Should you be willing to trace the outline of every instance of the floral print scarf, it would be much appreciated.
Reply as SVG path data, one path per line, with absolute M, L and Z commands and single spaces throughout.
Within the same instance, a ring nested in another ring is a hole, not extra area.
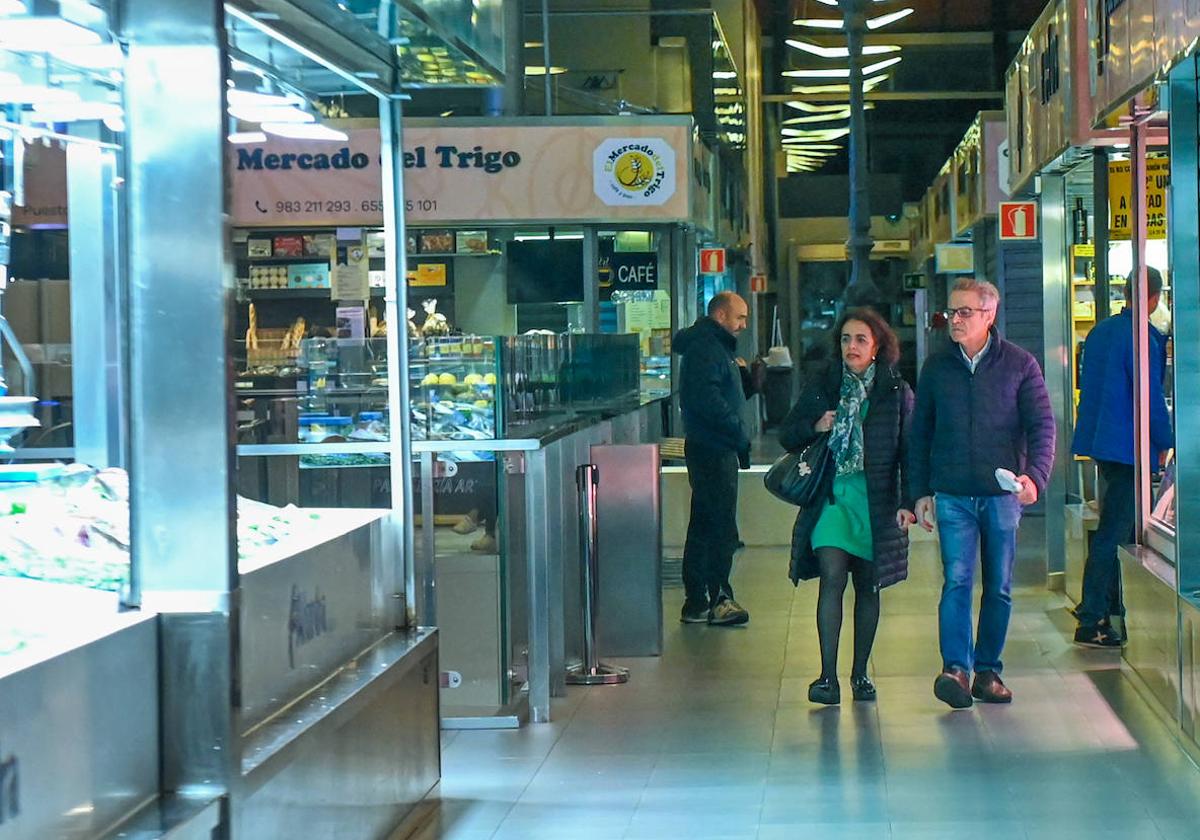
M 828 446 L 834 457 L 838 476 L 850 475 L 864 470 L 863 408 L 876 377 L 876 366 L 873 362 L 861 375 L 853 373 L 848 367 L 844 367 L 838 407 Z

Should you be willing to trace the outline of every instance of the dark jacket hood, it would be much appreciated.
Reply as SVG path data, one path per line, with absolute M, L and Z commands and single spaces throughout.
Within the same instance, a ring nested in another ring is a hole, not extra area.
M 731 352 L 735 350 L 737 345 L 737 339 L 709 316 L 702 316 L 692 326 L 680 330 L 675 334 L 672 345 L 673 353 L 683 355 L 695 342 L 715 339 L 719 341 Z

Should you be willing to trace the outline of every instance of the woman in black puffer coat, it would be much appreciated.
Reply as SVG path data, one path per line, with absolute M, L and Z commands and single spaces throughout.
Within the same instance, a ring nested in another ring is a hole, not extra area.
M 865 672 L 879 621 L 879 590 L 905 579 L 908 567 L 908 527 L 915 522 L 905 479 L 906 441 L 914 401 L 913 392 L 895 369 L 900 350 L 896 336 L 878 313 L 866 308 L 846 311 L 833 332 L 841 360 L 807 383 L 780 430 L 781 444 L 790 451 L 802 449 L 829 431 L 829 447 L 835 460 L 836 474 L 824 503 L 799 511 L 793 532 L 790 573 L 794 585 L 803 579 L 820 578 L 817 619 L 822 665 L 821 675 L 809 688 L 809 701 L 825 704 L 840 703 L 837 663 L 844 591 L 851 575 L 855 585 L 855 635 L 851 686 L 855 700 L 874 700 L 877 690 Z

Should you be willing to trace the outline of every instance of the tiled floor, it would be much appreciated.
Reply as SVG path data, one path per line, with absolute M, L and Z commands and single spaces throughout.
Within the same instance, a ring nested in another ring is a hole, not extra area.
M 555 708 L 556 722 L 515 731 L 446 733 L 443 781 L 431 796 L 435 814 L 419 840 L 521 840 L 586 838 L 768 840 L 801 838 L 927 840 L 970 838 L 1177 840 L 1200 837 L 1200 772 L 1186 759 L 1120 672 L 1116 653 L 1075 649 L 1066 642 L 1067 619 L 1060 597 L 1041 591 L 1020 592 L 1006 656 L 1006 680 L 1017 696 L 1012 707 L 988 706 L 954 713 L 931 697 L 931 685 L 939 665 L 934 618 L 940 574 L 931 543 L 914 548 L 912 581 L 884 592 L 884 615 L 872 665 L 880 701 L 820 709 L 805 702 L 806 685 L 818 673 L 814 624 L 815 584 L 794 589 L 786 582 L 784 551 L 746 552 L 738 561 L 734 585 L 754 619 L 745 629 L 677 625 L 679 590 L 667 592 L 666 654 L 660 659 L 627 660 L 633 676 L 626 686 L 575 690 Z M 846 697 L 850 633 L 843 640 L 843 690 Z

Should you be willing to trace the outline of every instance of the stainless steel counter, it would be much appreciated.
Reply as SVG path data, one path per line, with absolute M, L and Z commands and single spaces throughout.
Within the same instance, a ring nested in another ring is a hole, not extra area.
M 7 627 L 20 627 L 26 645 L 0 659 L 0 840 L 98 836 L 157 795 L 159 782 L 157 633 L 155 614 L 117 612 L 116 595 L 67 586 L 8 578 L 0 579 L 0 606 Z

